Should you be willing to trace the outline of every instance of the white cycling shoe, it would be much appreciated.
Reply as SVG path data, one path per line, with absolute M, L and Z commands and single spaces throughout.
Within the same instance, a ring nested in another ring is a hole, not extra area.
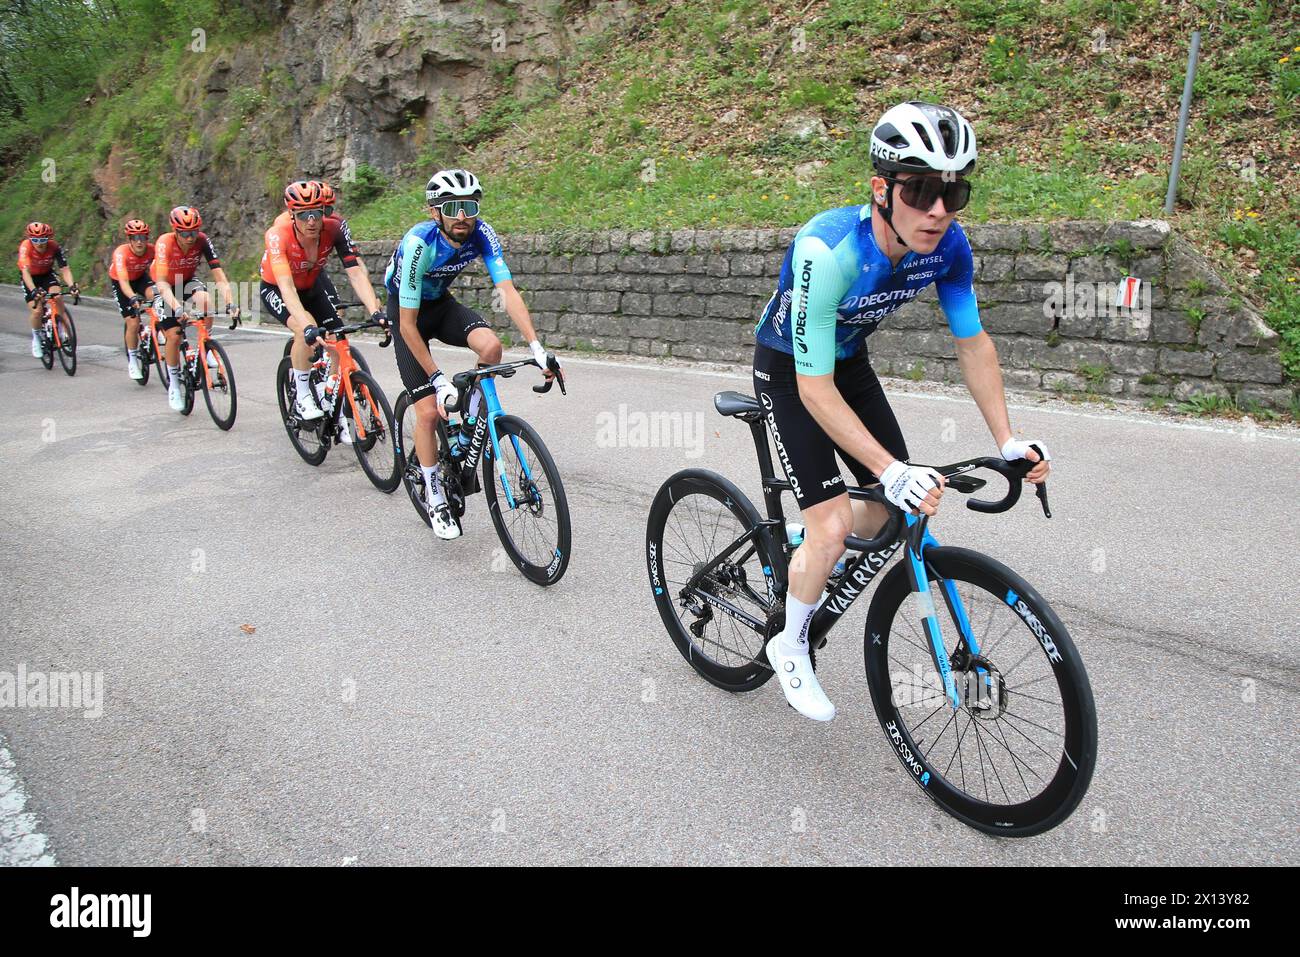
M 39 336 L 37 333 L 33 333 L 32 340 L 32 357 L 40 359 L 43 355 Z
M 452 515 L 448 505 L 443 503 L 429 507 L 429 513 L 433 530 L 436 536 L 444 540 L 452 540 L 458 538 L 461 534 L 461 529 Z
M 172 375 L 168 390 L 168 400 L 170 408 L 175 411 L 180 412 L 184 412 L 184 396 L 179 379 L 179 375 Z
M 780 683 L 781 688 L 789 704 L 802 715 L 816 721 L 827 722 L 834 718 L 836 710 L 823 691 L 814 672 L 809 655 L 784 655 L 778 650 L 779 635 L 769 641 L 766 648 L 766 655 Z
M 128 356 L 128 374 L 134 380 L 143 380 L 143 375 L 139 359 L 133 354 Z
M 353 445 L 353 437 L 347 416 L 340 415 L 338 422 L 337 437 L 338 442 L 344 445 Z
M 300 394 L 295 398 L 295 411 L 299 418 L 305 421 L 312 421 L 321 419 L 324 415 L 311 392 L 307 391 L 306 393 Z

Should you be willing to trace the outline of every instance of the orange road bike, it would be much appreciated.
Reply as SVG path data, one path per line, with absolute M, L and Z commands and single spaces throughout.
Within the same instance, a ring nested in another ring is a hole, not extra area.
M 333 444 L 347 444 L 347 435 L 363 471 L 375 487 L 388 494 L 394 491 L 401 481 L 398 457 L 394 447 L 391 406 L 378 383 L 363 366 L 346 337 L 363 329 L 380 327 L 378 322 L 367 321 L 331 330 L 322 329 L 308 384 L 325 416 L 311 421 L 301 419 L 296 412 L 297 387 L 287 347 L 277 371 L 277 394 L 282 418 L 292 446 L 309 465 L 320 466 Z M 392 343 L 390 331 L 380 343 L 381 349 Z M 331 357 L 336 371 L 330 373 Z
M 169 382 L 163 352 L 165 333 L 158 328 L 159 318 L 151 305 L 146 303 L 141 305 L 136 317 L 138 325 L 138 353 L 142 375 L 141 379 L 135 381 L 142 387 L 148 385 L 152 365 L 157 367 L 159 380 L 165 390 Z M 126 333 L 124 327 L 124 350 L 129 354 L 129 347 L 126 343 Z
M 210 335 L 203 320 L 212 317 L 207 315 L 191 316 L 187 314 L 180 316 L 180 330 L 182 359 L 180 369 L 184 399 L 183 415 L 189 415 L 193 409 L 196 392 L 202 391 L 210 415 L 219 429 L 226 431 L 233 427 L 237 411 L 237 398 L 235 378 L 229 358 L 221 343 Z M 195 329 L 197 342 L 191 346 L 185 330 L 191 326 Z M 238 315 L 234 315 L 228 328 L 233 330 L 241 323 Z M 165 360 L 160 365 L 165 372 Z
M 57 354 L 62 368 L 69 377 L 75 375 L 77 366 L 76 349 L 76 333 L 72 318 L 65 304 L 61 301 L 62 293 L 43 290 L 37 295 L 42 307 L 42 323 L 39 334 L 42 353 L 41 362 L 47 370 L 52 369 L 55 355 Z M 74 294 L 74 303 L 79 303 L 79 294 Z

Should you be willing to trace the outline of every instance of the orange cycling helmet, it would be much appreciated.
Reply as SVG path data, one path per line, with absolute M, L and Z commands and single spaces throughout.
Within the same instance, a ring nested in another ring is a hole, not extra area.
M 318 182 L 302 180 L 289 183 L 284 192 L 285 207 L 290 211 L 295 212 L 320 208 L 324 206 L 322 184 Z
M 202 226 L 202 219 L 197 209 L 189 206 L 179 206 L 172 209 L 169 215 L 170 225 L 176 230 L 196 230 Z
M 324 181 L 319 181 L 319 185 L 321 190 L 322 205 L 328 207 L 333 207 L 336 203 L 336 195 L 332 186 Z
M 143 236 L 148 237 L 150 233 L 150 228 L 144 221 L 137 219 L 127 220 L 124 226 L 124 232 L 126 236 Z
M 47 224 L 39 222 L 32 222 L 27 225 L 25 231 L 28 238 L 49 238 L 53 236 L 53 230 L 51 226 Z

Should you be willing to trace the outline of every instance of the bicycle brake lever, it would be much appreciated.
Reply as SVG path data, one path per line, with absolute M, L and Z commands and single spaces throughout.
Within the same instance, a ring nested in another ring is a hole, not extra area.
M 1045 479 L 1043 482 L 1038 484 L 1036 488 L 1036 495 L 1040 501 L 1045 517 L 1050 519 L 1052 516 L 1048 502 L 1047 491 L 1047 484 Z
M 386 329 L 384 338 L 380 341 L 379 346 L 381 348 L 386 348 L 390 346 L 392 342 L 392 336 L 391 329 Z

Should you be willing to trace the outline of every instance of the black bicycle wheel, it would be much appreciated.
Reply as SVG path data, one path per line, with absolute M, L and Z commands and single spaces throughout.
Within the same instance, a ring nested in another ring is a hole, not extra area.
M 346 395 L 340 395 L 338 401 L 344 404 L 342 412 L 350 418 L 354 452 L 364 472 L 375 487 L 386 493 L 392 493 L 401 482 L 401 470 L 395 450 L 392 425 L 393 415 L 386 397 L 377 382 L 365 372 L 355 371 L 349 377 L 352 402 Z
M 182 338 L 181 345 L 181 361 L 180 372 L 184 405 L 181 410 L 181 415 L 188 416 L 192 413 L 195 403 L 198 386 L 196 382 L 196 369 L 188 354 L 189 350 L 187 342 Z
M 207 355 L 200 355 L 199 366 L 205 402 L 211 417 L 219 429 L 227 431 L 233 427 L 237 412 L 237 396 L 235 379 L 230 361 L 224 348 L 219 342 L 209 339 L 206 348 L 207 352 L 217 357 L 217 367 L 204 370 L 204 366 L 207 362 Z
M 668 633 L 681 654 L 711 684 L 733 692 L 751 691 L 765 683 L 773 673 L 763 653 L 767 621 L 781 607 L 772 585 L 772 562 L 764 539 L 759 536 L 744 542 L 688 591 L 688 579 L 762 521 L 756 508 L 733 483 L 711 471 L 687 468 L 666 479 L 653 500 L 647 521 L 646 556 L 653 597 Z
M 142 387 L 147 385 L 151 374 L 152 358 L 151 344 L 141 335 L 138 339 L 137 356 L 142 378 L 133 380 Z M 126 331 L 124 327 L 124 351 L 129 358 L 130 349 L 126 341 Z
M 159 328 L 157 340 L 153 344 L 154 360 L 159 382 L 166 391 L 170 386 L 170 375 L 167 367 L 165 353 L 166 337 L 170 335 L 179 335 L 179 329 L 163 330 Z
M 45 369 L 49 370 L 53 369 L 55 348 L 53 338 L 52 319 L 47 317 L 43 322 L 39 335 L 42 351 L 41 362 Z
M 296 394 L 290 358 L 284 357 L 277 368 L 276 389 L 282 419 L 292 445 L 301 457 L 310 465 L 319 466 L 324 460 L 328 452 L 328 445 L 321 436 L 320 421 L 304 422 L 297 416 L 294 406 Z
M 74 376 L 77 368 L 77 360 L 76 353 L 77 339 L 75 327 L 70 313 L 64 306 L 58 319 L 60 344 L 58 351 L 58 355 L 62 368 L 68 376 Z
M 431 527 L 431 520 L 428 513 L 423 475 L 415 448 L 414 433 L 416 418 L 409 392 L 403 390 L 397 401 L 393 418 L 394 446 L 402 480 L 412 504 L 426 526 Z
M 483 452 L 482 483 L 492 521 L 508 556 L 529 580 L 544 586 L 555 584 L 565 574 L 571 555 L 571 528 L 567 500 L 560 475 L 552 457 L 535 429 L 522 419 L 507 415 L 495 419 L 502 461 L 497 464 L 490 441 Z M 514 502 L 513 507 L 505 494 L 503 483 L 508 483 Z
M 880 583 L 869 610 L 864 641 L 865 664 L 875 709 L 890 745 L 913 780 L 948 813 L 984 833 L 1017 837 L 1039 834 L 1061 823 L 1077 806 L 1088 788 L 1096 761 L 1097 730 L 1095 706 L 1084 665 L 1064 625 L 1034 589 L 1002 563 L 966 548 L 936 547 L 925 551 L 935 605 L 947 606 L 937 613 L 962 707 L 952 708 L 934 665 L 905 565 L 897 565 Z M 957 611 L 963 608 L 978 648 L 978 656 L 961 640 Z M 941 578 L 952 583 L 960 601 L 956 603 L 940 583 Z

